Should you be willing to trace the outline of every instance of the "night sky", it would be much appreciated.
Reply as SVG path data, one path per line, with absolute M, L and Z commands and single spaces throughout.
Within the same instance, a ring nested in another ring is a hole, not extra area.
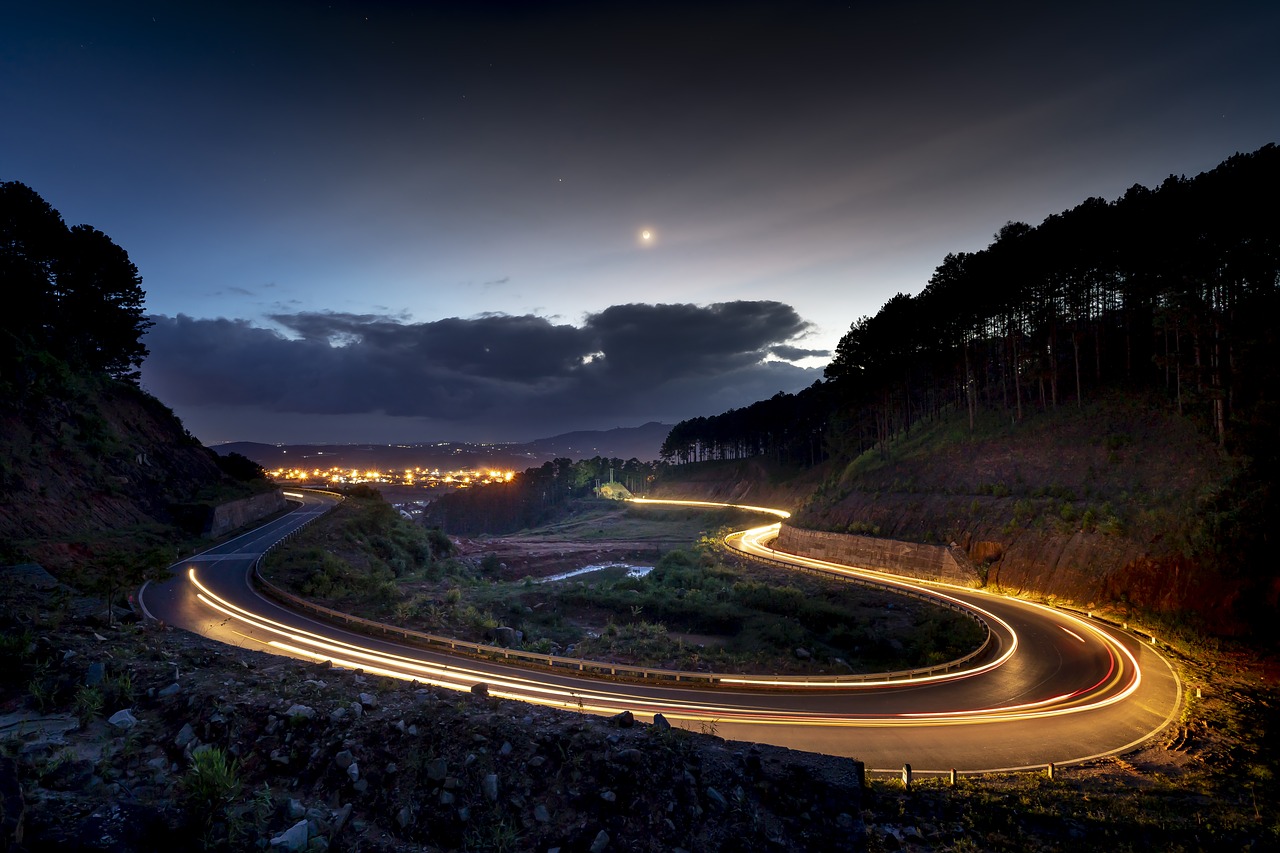
M 10 3 L 0 10 L 0 179 L 26 182 L 74 224 L 92 223 L 126 249 L 141 272 L 153 320 L 142 384 L 175 409 L 201 441 L 347 441 L 522 440 L 564 432 L 708 415 L 812 384 L 847 327 L 897 292 L 918 293 L 947 252 L 980 250 L 1008 220 L 1036 223 L 1093 195 L 1112 200 L 1136 182 L 1152 187 L 1171 174 L 1196 175 L 1235 153 L 1280 140 L 1280 3 L 951 3 L 931 3 L 173 3 Z

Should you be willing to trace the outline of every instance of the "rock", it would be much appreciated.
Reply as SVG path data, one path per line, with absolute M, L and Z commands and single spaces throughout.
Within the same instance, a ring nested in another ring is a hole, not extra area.
M 284 716 L 292 719 L 295 718 L 312 719 L 315 715 L 314 709 L 305 705 L 295 703 L 289 707 Z
M 643 763 L 644 759 L 644 754 L 639 749 L 631 748 L 620 750 L 614 757 L 614 761 L 618 763 L 634 767 Z
M 403 829 L 408 827 L 412 821 L 412 811 L 408 806 L 404 806 L 397 812 L 396 817 L 397 824 Z
M 364 707 L 359 701 L 350 703 L 350 710 L 354 717 L 359 718 L 363 716 L 364 712 Z
M 662 713 L 655 713 L 653 719 L 653 727 L 659 731 L 667 731 L 671 729 L 671 725 Z
M 516 636 L 517 632 L 513 628 L 506 626 L 501 626 L 494 629 L 495 640 L 499 645 L 506 646 L 512 646 L 516 641 Z
M 455 802 L 455 798 L 454 794 L 447 790 L 441 792 L 439 796 L 439 804 L 444 807 L 450 806 Z
M 306 813 L 306 809 L 300 801 L 296 799 L 290 798 L 287 803 L 287 815 L 289 819 L 296 821 L 305 817 Z
M 550 814 L 547 808 L 544 804 L 540 803 L 534 807 L 533 813 L 535 821 L 542 823 L 546 823 L 550 822 L 551 818 Z
M 379 703 L 377 696 L 373 694 L 363 692 L 359 694 L 359 702 L 366 708 L 377 708 Z
M 728 804 L 726 799 L 715 787 L 707 787 L 705 793 L 709 804 L 717 811 L 723 812 L 727 810 Z
M 359 768 L 357 763 L 353 762 L 346 769 L 347 774 L 353 783 L 360 780 Z
M 442 758 L 437 758 L 428 762 L 426 766 L 426 775 L 429 780 L 436 783 L 440 783 L 444 781 L 447 776 L 448 763 L 446 759 Z
M 112 715 L 107 721 L 111 725 L 115 727 L 126 731 L 132 728 L 138 724 L 138 720 L 134 716 L 130 709 L 123 709 Z
M 355 761 L 353 753 L 349 750 L 343 749 L 335 755 L 335 762 L 340 769 L 348 769 Z
M 105 676 L 105 666 L 100 662 L 94 662 L 89 666 L 85 680 L 85 685 L 91 687 L 96 686 L 102 682 Z
M 181 690 L 181 687 L 176 681 L 168 686 L 158 691 L 158 696 L 165 698 L 178 694 Z
M 600 793 L 600 799 L 607 803 L 615 803 L 617 799 L 617 794 L 610 790 L 605 790 Z
M 471 693 L 475 696 L 481 698 L 487 698 L 489 694 L 487 684 L 483 682 L 478 682 L 472 686 Z
M 505 756 L 510 755 L 513 750 L 513 748 L 510 742 L 504 741 L 499 750 L 499 755 Z
M 812 656 L 808 649 L 800 647 L 794 648 L 794 656 L 800 660 L 809 660 Z
M 329 713 L 329 719 L 331 723 L 338 723 L 343 719 L 344 719 L 348 710 L 342 707 L 338 707 Z
M 175 745 L 181 749 L 183 749 L 195 739 L 195 735 L 194 730 L 190 723 L 186 723 L 181 729 L 174 740 Z
M 309 838 L 308 823 L 304 818 L 296 823 L 280 835 L 270 839 L 270 846 L 287 851 L 301 851 L 306 850 Z
M 335 836 L 339 833 L 345 825 L 353 811 L 353 807 L 351 803 L 347 803 L 339 810 L 333 814 L 333 832 Z
M 89 785 L 94 775 L 94 763 L 86 759 L 66 761 L 57 764 L 54 769 L 44 774 L 41 780 L 44 787 L 56 791 L 81 791 Z
M 609 718 L 611 723 L 621 728 L 631 728 L 634 724 L 634 714 L 629 710 L 623 710 L 623 711 Z
M 607 848 L 610 842 L 610 838 L 606 831 L 600 830 L 589 848 L 590 853 L 603 853 Z
M 496 773 L 489 773 L 484 776 L 482 782 L 482 791 L 486 799 L 491 802 L 496 802 L 498 798 L 498 778 Z

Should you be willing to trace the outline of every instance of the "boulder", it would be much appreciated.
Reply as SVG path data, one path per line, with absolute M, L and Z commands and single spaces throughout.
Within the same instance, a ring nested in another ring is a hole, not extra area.
M 308 821 L 304 817 L 280 835 L 270 839 L 270 846 L 286 851 L 302 851 L 307 849 L 309 837 Z

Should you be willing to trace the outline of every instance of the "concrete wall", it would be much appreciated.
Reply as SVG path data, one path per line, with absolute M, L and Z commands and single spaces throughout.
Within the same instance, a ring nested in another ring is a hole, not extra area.
M 209 525 L 204 535 L 209 538 L 214 538 L 263 518 L 286 508 L 286 502 L 281 490 L 277 490 L 221 504 L 214 509 Z
M 799 529 L 784 524 L 773 547 L 778 550 L 798 555 L 928 580 L 935 580 L 964 585 L 976 585 L 979 579 L 978 571 L 961 548 L 905 542 L 858 535 Z

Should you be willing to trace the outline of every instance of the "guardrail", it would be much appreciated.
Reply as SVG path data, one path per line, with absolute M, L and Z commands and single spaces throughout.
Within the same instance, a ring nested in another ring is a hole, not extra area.
M 730 548 L 722 541 L 720 547 L 734 556 L 789 571 L 797 571 L 857 585 L 927 602 L 964 615 L 980 627 L 983 632 L 983 641 L 976 650 L 960 658 L 929 667 L 903 671 L 910 677 L 937 674 L 958 669 L 977 659 L 989 649 L 993 636 L 989 624 L 974 611 L 942 596 L 935 596 L 923 591 L 905 589 L 895 584 L 821 569 L 766 557 Z M 898 676 L 899 672 L 879 675 L 880 678 Z
M 766 679 L 774 686 L 792 686 L 837 687 L 871 682 L 906 681 L 959 669 L 986 651 L 991 641 L 990 627 L 975 614 L 942 599 L 898 589 L 890 585 L 823 572 L 813 572 L 929 601 L 965 613 L 984 627 L 984 642 L 977 650 L 961 658 L 932 666 L 890 672 L 834 675 L 791 676 L 675 670 L 637 666 L 546 654 L 450 638 L 362 618 L 313 603 L 286 591 L 267 580 L 261 573 L 262 562 L 270 551 L 305 528 L 304 524 L 271 545 L 254 563 L 252 577 L 261 589 L 280 603 L 370 636 L 395 638 L 416 646 L 462 654 L 482 659 L 515 662 L 555 671 L 570 670 L 578 674 L 628 678 L 635 681 L 664 681 L 687 684 L 759 689 L 759 684 L 741 684 L 745 680 Z M 799 567 L 776 561 L 790 569 Z

